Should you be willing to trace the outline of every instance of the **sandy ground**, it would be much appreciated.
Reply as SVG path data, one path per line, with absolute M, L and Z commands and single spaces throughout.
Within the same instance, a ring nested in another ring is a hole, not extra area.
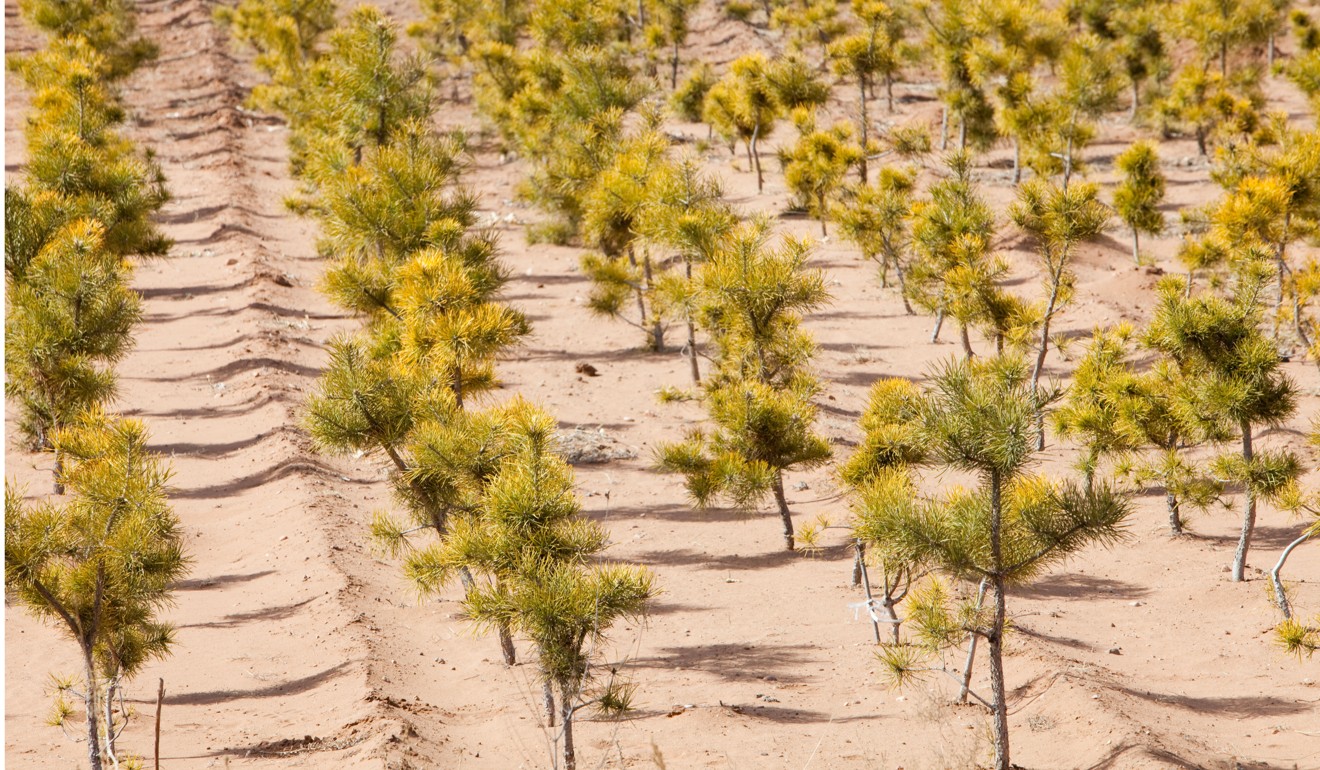
M 459 593 L 418 603 L 393 563 L 374 554 L 365 535 L 370 513 L 390 503 L 380 460 L 319 458 L 298 426 L 300 405 L 324 362 L 326 339 L 355 325 L 318 295 L 314 227 L 286 213 L 281 200 L 291 192 L 282 125 L 239 107 L 256 75 L 228 47 L 203 0 L 139 2 L 142 29 L 162 45 L 161 60 L 133 77 L 126 89 L 132 137 L 157 153 L 174 195 L 159 221 L 177 245 L 169 258 L 142 265 L 136 277 L 147 310 L 134 353 L 122 364 L 120 410 L 144 420 L 175 471 L 173 501 L 188 533 L 194 566 L 169 617 L 180 629 L 174 657 L 147 667 L 131 689 L 141 716 L 123 745 L 147 755 L 157 679 L 165 681 L 162 767 L 532 768 L 549 766 L 531 667 L 501 665 L 496 645 L 457 618 Z M 526 245 L 523 224 L 539 214 L 512 201 L 523 166 L 479 144 L 468 180 L 499 229 L 514 279 L 506 294 L 534 322 L 535 336 L 500 368 L 506 390 L 540 401 L 569 428 L 601 429 L 639 451 L 638 459 L 577 469 L 585 511 L 611 530 L 613 558 L 653 567 L 664 591 L 645 626 L 616 628 L 604 656 L 638 684 L 633 717 L 619 723 L 588 718 L 578 726 L 579 756 L 587 768 L 967 768 L 986 756 L 987 720 L 979 708 L 951 706 L 949 684 L 936 680 L 896 693 L 880 679 L 869 624 L 856 618 L 844 530 L 828 530 L 824 552 L 812 557 L 783 553 L 776 518 L 690 509 L 678 478 L 650 471 L 650 448 L 702 420 L 696 403 L 662 405 L 650 395 L 663 385 L 686 386 L 688 365 L 678 352 L 647 354 L 635 329 L 588 315 L 578 249 Z M 1241 585 L 1226 579 L 1239 518 L 1233 510 L 1197 516 L 1187 538 L 1167 537 L 1162 493 L 1138 496 L 1127 542 L 1112 551 L 1088 551 L 1012 598 L 1008 671 L 1015 761 L 1027 768 L 1320 768 L 1320 671 L 1279 653 L 1268 634 L 1276 619 L 1259 568 Z M 880 376 L 914 376 L 959 351 L 951 333 L 932 345 L 929 318 L 910 316 L 846 243 L 821 242 L 812 263 L 826 271 L 834 302 L 809 319 L 825 384 L 819 427 L 847 457 L 868 387 Z M 78 764 L 82 749 L 43 721 L 50 703 L 47 673 L 75 670 L 73 645 L 11 605 L 6 611 L 5 758 L 12 768 L 64 768 Z M 1131 266 L 1127 235 L 1118 229 L 1080 251 L 1077 302 L 1062 315 L 1062 331 L 1080 337 L 1097 325 L 1147 318 L 1156 274 Z M 742 161 L 716 148 L 706 158 L 742 211 L 781 212 L 789 198 L 773 162 L 762 196 Z M 1167 211 L 1208 201 L 1217 193 L 1189 141 L 1161 145 L 1169 181 Z M 790 500 L 801 523 L 820 514 L 847 523 L 830 468 L 789 476 Z M 758 40 L 704 8 L 688 56 L 723 63 Z M 1320 387 L 1315 364 L 1295 359 L 1286 367 L 1302 391 L 1300 417 L 1257 443 L 1299 448 Z M 1266 569 L 1302 525 L 1266 506 L 1250 565 Z M 1289 562 L 1301 614 L 1320 612 L 1320 548 L 1306 547 Z M 1115 115 L 1089 153 L 1092 179 L 1112 184 L 1112 158 L 1138 133 Z M 49 457 L 27 453 L 10 438 L 6 471 L 36 497 L 48 489 Z M 6 176 L 21 173 L 23 92 L 7 77 Z M 899 85 L 900 120 L 936 118 L 931 83 Z M 1016 291 L 1037 291 L 1031 259 L 1006 221 L 999 246 L 1013 259 Z M 1002 149 L 979 174 L 1000 211 L 1012 197 Z M 11 53 L 35 44 L 6 2 L 6 44 Z M 1149 243 L 1158 265 L 1173 272 L 1176 234 Z M 442 125 L 474 125 L 470 104 L 442 105 Z M 1301 98 L 1279 82 L 1269 90 L 1274 105 L 1301 114 Z M 1072 451 L 1055 445 L 1043 457 L 1045 471 L 1067 473 Z M 783 231 L 813 236 L 816 222 L 783 217 Z M 417 11 L 401 0 L 385 6 L 404 18 Z M 1053 373 L 1066 376 L 1070 363 L 1053 354 Z M 583 360 L 599 369 L 599 378 L 574 372 Z M 676 125 L 673 130 L 702 138 L 705 127 Z M 768 144 L 792 140 L 784 125 Z

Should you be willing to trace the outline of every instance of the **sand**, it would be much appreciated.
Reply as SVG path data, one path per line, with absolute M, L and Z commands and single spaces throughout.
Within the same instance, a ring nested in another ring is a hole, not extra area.
M 144 263 L 135 277 L 147 311 L 132 355 L 121 364 L 119 411 L 143 419 L 175 471 L 173 504 L 185 527 L 193 569 L 168 617 L 179 629 L 174 656 L 148 666 L 129 688 L 138 716 L 121 745 L 148 757 L 157 681 L 164 679 L 162 767 L 534 768 L 550 766 L 532 666 L 503 666 L 496 643 L 459 619 L 458 590 L 421 602 L 366 536 L 372 511 L 391 506 L 381 457 L 319 457 L 299 425 L 301 403 L 324 364 L 326 340 L 357 325 L 319 295 L 315 226 L 288 213 L 282 199 L 292 192 L 282 123 L 240 107 L 256 75 L 210 20 L 211 2 L 139 2 L 142 30 L 161 43 L 161 58 L 127 82 L 128 134 L 157 153 L 174 198 L 161 213 L 160 226 L 177 243 L 169 258 Z M 935 679 L 895 692 L 880 676 L 869 623 L 856 617 L 846 530 L 827 529 L 820 554 L 782 552 L 776 516 L 692 510 L 677 477 L 651 471 L 651 447 L 702 421 L 698 403 L 662 404 L 651 395 L 662 386 L 687 387 L 687 363 L 678 350 L 650 354 L 636 329 L 589 315 L 577 248 L 526 245 L 525 226 L 542 215 L 516 202 L 513 189 L 527 168 L 478 143 L 467 179 L 497 229 L 513 278 L 506 297 L 532 319 L 534 336 L 499 368 L 505 386 L 492 401 L 522 393 L 555 413 L 566 430 L 602 430 L 637 457 L 577 468 L 584 511 L 610 530 L 610 558 L 651 566 L 663 591 L 645 625 L 614 628 L 602 657 L 638 685 L 631 719 L 609 722 L 585 712 L 576 734 L 583 768 L 965 768 L 986 757 L 989 723 L 979 707 L 950 705 L 952 684 Z M 1014 632 L 1006 658 L 1015 762 L 1026 768 L 1320 768 L 1320 692 L 1315 661 L 1299 663 L 1273 646 L 1265 570 L 1303 524 L 1265 505 L 1245 584 L 1228 582 L 1238 509 L 1195 516 L 1188 537 L 1170 539 L 1159 490 L 1137 496 L 1127 541 L 1111 551 L 1089 550 L 1010 598 Z M 833 304 L 809 318 L 824 386 L 819 426 L 843 460 L 860 435 L 855 424 L 870 384 L 882 376 L 916 377 L 960 350 L 950 329 L 932 345 L 929 317 L 910 316 L 851 247 L 832 237 L 818 244 L 811 264 L 825 270 Z M 75 645 L 11 605 L 6 610 L 5 758 L 12 768 L 65 768 L 79 763 L 83 749 L 43 722 L 50 704 L 48 672 L 75 672 Z M 1080 251 L 1077 301 L 1060 316 L 1060 332 L 1081 338 L 1097 325 L 1148 318 L 1157 271 L 1131 265 L 1128 234 L 1117 228 Z M 773 161 L 761 195 L 745 162 L 716 147 L 705 160 L 742 212 L 783 212 L 789 197 Z M 1000 149 L 977 172 L 1004 225 L 998 245 L 1014 264 L 1013 288 L 1029 297 L 1038 292 L 1033 261 L 1003 213 L 1013 193 Z M 1218 193 L 1189 140 L 1160 145 L 1170 183 L 1166 211 L 1207 202 Z M 796 520 L 849 521 L 830 467 L 787 477 Z M 686 58 L 722 63 L 763 41 L 703 6 Z M 1285 367 L 1303 393 L 1298 417 L 1257 444 L 1301 450 L 1320 384 L 1315 365 L 1296 357 Z M 34 497 L 47 493 L 51 460 L 18 446 L 9 414 L 6 472 Z M 1140 133 L 1114 114 L 1088 152 L 1091 180 L 1113 184 L 1113 156 Z M 1320 548 L 1305 546 L 1289 562 L 1300 614 L 1320 611 Z M 22 118 L 28 96 L 7 76 L 6 178 L 22 172 Z M 898 121 L 938 119 L 929 75 L 898 86 Z M 35 43 L 8 0 L 5 44 L 12 53 Z M 1147 241 L 1159 269 L 1176 272 L 1176 233 Z M 1301 115 L 1305 103 L 1285 82 L 1270 82 L 1272 104 Z M 1040 467 L 1067 474 L 1076 453 L 1052 440 Z M 442 126 L 476 126 L 469 102 L 440 106 Z M 785 216 L 781 230 L 812 237 L 816 222 Z M 1066 377 L 1071 360 L 1051 354 L 1051 374 Z M 675 123 L 672 131 L 701 139 L 705 127 Z M 403 19 L 418 11 L 398 0 L 385 7 Z M 783 125 L 768 145 L 791 141 L 792 129 Z M 577 373 L 580 361 L 597 367 L 597 378 Z

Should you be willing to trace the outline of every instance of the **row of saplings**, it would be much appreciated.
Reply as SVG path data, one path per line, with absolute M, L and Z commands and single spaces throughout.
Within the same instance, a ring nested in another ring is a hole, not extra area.
M 226 16 L 237 36 L 256 47 L 271 83 L 253 96 L 289 117 L 296 163 L 308 195 L 298 205 L 321 220 L 331 297 L 368 319 L 365 329 L 334 344 L 332 365 L 309 407 L 311 430 L 329 449 L 383 451 L 395 466 L 395 486 L 411 517 L 406 523 L 379 516 L 373 528 L 383 543 L 406 554 L 405 570 L 426 591 L 462 579 L 471 616 L 497 630 L 509 662 L 514 631 L 534 639 L 546 679 L 548 717 L 560 716 L 567 763 L 572 761 L 571 724 L 589 674 L 589 651 L 580 644 L 598 638 L 607 623 L 564 634 L 538 603 L 552 598 L 536 586 L 569 588 L 538 570 L 569 561 L 563 576 L 579 595 L 601 598 L 579 560 L 603 546 L 603 533 L 574 519 L 564 469 L 549 448 L 551 424 L 521 401 L 482 413 L 465 409 L 465 398 L 494 384 L 493 359 L 526 333 L 525 319 L 496 300 L 503 276 L 489 240 L 470 233 L 473 205 L 455 187 L 461 147 L 423 127 L 432 101 L 420 63 L 395 56 L 392 28 L 376 11 L 360 8 L 320 46 L 332 14 L 313 17 L 304 3 L 276 21 L 249 4 Z M 1181 451 L 1243 429 L 1247 448 L 1256 427 L 1280 422 L 1291 413 L 1291 391 L 1259 330 L 1259 293 L 1270 274 L 1258 248 L 1229 260 L 1246 305 L 1208 295 L 1186 298 L 1183 285 L 1166 287 L 1162 312 L 1171 339 L 1147 338 L 1170 359 L 1139 400 L 1115 401 L 1121 374 L 1134 379 L 1112 337 L 1100 337 L 1084 370 L 1107 367 L 1093 382 L 1082 378 L 1055 419 L 1061 432 L 1081 436 L 1087 451 L 1084 485 L 1050 484 L 1023 471 L 1043 442 L 1043 414 L 1059 397 L 1039 379 L 1050 336 L 1045 323 L 1033 368 L 1003 357 L 953 364 L 935 375 L 927 394 L 896 382 L 879 385 L 864 421 L 866 444 L 844 473 L 858 494 L 859 533 L 885 571 L 882 605 L 891 610 L 914 577 L 935 568 L 982 583 L 972 612 L 956 615 L 939 589 L 923 591 L 918 616 L 932 643 L 951 644 L 968 632 L 990 643 L 998 765 L 1008 766 L 1002 674 L 1003 588 L 1089 542 L 1113 540 L 1127 509 L 1120 494 L 1093 481 L 1099 458 L 1155 435 L 1170 443 L 1169 465 L 1151 465 L 1170 490 L 1172 521 L 1179 526 L 1178 505 L 1206 500 L 1207 479 L 1184 461 Z M 651 164 L 665 173 L 643 180 L 646 194 L 664 189 L 658 204 L 634 208 L 617 232 L 645 229 L 689 261 L 685 287 L 673 293 L 706 328 L 718 330 L 705 395 L 717 428 L 662 450 L 662 465 L 687 474 L 692 495 L 703 504 L 721 495 L 748 507 L 773 494 L 791 547 L 795 539 L 783 489 L 783 471 L 824 463 L 829 449 L 811 430 L 818 384 L 810 370 L 811 341 L 799 328 L 801 315 L 827 300 L 819 273 L 805 269 L 807 246 L 791 239 L 773 247 L 766 223 L 738 223 L 690 163 L 668 164 L 651 135 Z M 1068 261 L 1076 242 L 1101 230 L 1093 187 L 1026 188 L 1018 221 L 1041 241 L 1049 293 L 1061 304 L 1071 283 Z M 1256 496 L 1295 494 L 1295 486 L 1278 481 L 1276 456 L 1246 451 L 1240 462 L 1220 460 L 1226 478 L 1270 481 L 1250 484 L 1238 573 L 1249 545 Z M 921 498 L 909 473 L 928 464 L 948 464 L 979 474 L 983 488 L 931 501 Z M 961 214 L 957 227 L 986 230 L 962 161 L 944 193 Z M 884 653 L 899 675 L 918 669 L 916 646 L 896 645 Z M 640 572 L 626 571 L 638 580 L 625 613 L 641 610 L 651 589 Z M 1269 392 L 1228 398 L 1225 387 L 1251 376 Z M 282 25 L 300 30 L 298 50 L 280 48 L 272 33 Z M 606 686 L 594 700 L 607 706 L 627 703 L 621 690 Z M 534 490 L 562 490 L 551 513 Z M 967 300 L 954 295 L 941 299 L 955 319 Z M 954 243 L 970 234 L 955 229 L 929 237 Z M 1299 650 L 1314 640 L 1298 625 L 1292 637 Z M 424 548 L 407 544 L 419 530 L 435 536 Z M 620 168 L 618 185 L 643 183 Z M 1200 340 L 1206 329 L 1225 334 L 1225 339 Z M 556 649 L 555 639 L 580 642 Z M 1197 424 L 1185 414 L 1209 415 Z
M 516 662 L 515 634 L 529 639 L 535 650 L 556 766 L 576 767 L 573 727 L 578 710 L 594 705 L 607 712 L 627 708 L 631 687 L 622 681 L 594 682 L 604 634 L 617 620 L 642 615 L 656 590 L 649 570 L 599 561 L 608 539 L 603 527 L 580 514 L 572 470 L 559 453 L 556 420 L 520 397 L 480 410 L 473 398 L 497 386 L 495 360 L 530 332 L 526 317 L 498 300 L 507 277 L 490 234 L 475 231 L 475 202 L 458 184 L 465 149 L 460 137 L 438 135 L 431 126 L 433 95 L 418 60 L 397 56 L 394 27 L 375 7 L 358 7 L 335 27 L 333 2 L 274 4 L 248 1 L 220 14 L 236 39 L 258 50 L 257 64 L 270 78 L 253 101 L 286 117 L 302 195 L 295 206 L 320 222 L 320 252 L 328 262 L 323 289 L 333 301 L 363 318 L 363 327 L 330 342 L 330 361 L 306 407 L 308 429 L 324 451 L 383 453 L 392 465 L 391 481 L 405 516 L 377 513 L 371 531 L 383 549 L 402 558 L 405 576 L 425 596 L 461 581 L 467 618 L 496 632 L 506 663 Z M 289 26 L 297 26 L 302 44 L 292 51 L 282 48 Z
M 126 681 L 148 661 L 168 654 L 175 631 L 157 617 L 188 568 L 179 524 L 165 497 L 170 471 L 148 448 L 144 425 L 106 412 L 117 391 L 114 365 L 131 349 L 141 299 L 129 286 L 135 257 L 164 256 L 170 245 L 149 220 L 168 198 L 158 166 L 118 132 L 125 115 L 115 84 L 156 53 L 154 45 L 136 35 L 132 4 L 124 0 L 26 0 L 19 5 L 24 19 L 48 35 L 43 49 L 8 60 L 32 95 L 32 109 L 26 120 L 27 161 L 21 181 L 5 189 L 6 393 L 29 448 L 54 453 L 54 498 L 29 504 L 22 489 L 5 484 L 5 572 L 7 593 L 33 615 L 50 621 L 78 644 L 82 674 L 55 678 L 56 699 L 49 722 L 85 742 L 90 768 L 136 766 L 141 762 L 116 744 L 132 713 L 125 696 Z M 77 729 L 79 700 L 84 728 Z

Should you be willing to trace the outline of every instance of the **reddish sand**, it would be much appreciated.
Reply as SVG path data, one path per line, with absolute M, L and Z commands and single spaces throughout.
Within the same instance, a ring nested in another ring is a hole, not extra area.
M 281 201 L 291 190 L 282 124 L 239 107 L 256 75 L 209 20 L 212 4 L 193 0 L 139 2 L 143 31 L 161 43 L 161 59 L 129 80 L 130 135 L 157 152 L 174 196 L 159 221 L 177 244 L 170 258 L 143 264 L 135 279 L 147 309 L 134 352 L 120 367 L 121 411 L 143 419 L 176 472 L 173 502 L 188 534 L 194 566 L 169 616 L 179 630 L 174 656 L 147 668 L 130 690 L 139 714 L 122 745 L 148 756 L 157 678 L 165 680 L 162 767 L 246 767 L 528 768 L 550 766 L 531 666 L 502 666 L 496 644 L 457 618 L 459 592 L 419 603 L 393 563 L 373 552 L 366 533 L 371 511 L 391 504 L 378 457 L 341 460 L 316 456 L 298 425 L 300 405 L 322 366 L 326 339 L 357 324 L 319 295 L 314 226 L 287 213 Z M 651 355 L 631 326 L 589 316 L 578 249 L 526 245 L 523 225 L 541 214 L 512 200 L 524 163 L 502 163 L 493 145 L 478 145 L 468 182 L 499 229 L 513 280 L 506 295 L 533 320 L 535 336 L 500 368 L 506 389 L 541 402 L 568 427 L 600 428 L 640 452 L 637 459 L 577 469 L 584 510 L 612 532 L 611 558 L 652 566 L 664 591 L 644 627 L 616 627 L 604 656 L 638 684 L 634 715 L 621 723 L 585 718 L 577 732 L 583 768 L 966 768 L 985 760 L 989 734 L 983 709 L 950 705 L 949 682 L 933 680 L 897 693 L 880 678 L 868 623 L 855 619 L 845 531 L 828 530 L 823 553 L 811 558 L 783 552 L 776 518 L 691 509 L 678 478 L 649 471 L 651 447 L 702 420 L 697 403 L 662 405 L 651 396 L 661 385 L 687 386 L 687 364 L 678 351 Z M 1011 598 L 1015 628 L 1007 658 L 1015 762 L 1030 768 L 1320 768 L 1320 694 L 1315 661 L 1299 663 L 1274 647 L 1264 574 L 1302 524 L 1266 506 L 1262 513 L 1247 583 L 1232 584 L 1226 575 L 1239 520 L 1235 509 L 1194 517 L 1190 537 L 1167 537 L 1162 493 L 1137 496 L 1128 541 L 1111 551 L 1088 551 Z M 920 376 L 932 363 L 959 353 L 951 333 L 930 344 L 930 318 L 909 315 L 848 245 L 829 238 L 812 261 L 826 272 L 834 302 L 809 319 L 825 384 L 819 426 L 846 458 L 869 385 L 881 376 Z M 6 612 L 6 758 L 11 768 L 64 768 L 80 762 L 82 748 L 43 722 L 50 703 L 47 672 L 76 671 L 73 645 L 11 605 Z M 1131 265 L 1127 235 L 1118 229 L 1080 251 L 1077 301 L 1062 314 L 1060 331 L 1076 337 L 1099 325 L 1147 318 L 1156 275 Z M 772 161 L 762 196 L 744 162 L 715 147 L 706 158 L 742 211 L 781 212 L 789 199 Z M 1218 194 L 1190 141 L 1163 142 L 1169 216 Z M 761 41 L 703 6 L 686 58 L 724 62 Z M 789 476 L 790 500 L 800 523 L 821 514 L 848 523 L 830 468 Z M 1300 449 L 1320 384 L 1314 364 L 1295 358 L 1286 368 L 1302 391 L 1300 416 L 1258 443 Z M 6 471 L 36 497 L 48 490 L 50 458 L 17 447 L 9 421 Z M 1289 562 L 1300 613 L 1320 611 L 1320 547 L 1305 546 Z M 1115 114 L 1089 152 L 1092 180 L 1113 183 L 1112 157 L 1139 133 Z M 6 178 L 21 173 L 24 92 L 7 77 Z M 928 75 L 898 87 L 901 121 L 937 119 Z M 999 245 L 1015 264 L 1015 291 L 1037 293 L 1031 258 L 1006 220 Z M 1012 194 L 1001 149 L 977 173 L 1001 215 Z M 8 0 L 6 42 L 11 53 L 35 44 Z M 1149 243 L 1162 269 L 1175 271 L 1176 234 Z M 1073 451 L 1055 444 L 1044 454 L 1043 470 L 1068 473 Z M 1271 82 L 1273 105 L 1303 113 L 1303 101 L 1289 86 Z M 443 125 L 476 125 L 468 103 L 440 107 Z M 785 218 L 783 231 L 814 236 L 815 221 Z M 404 19 L 418 13 L 412 3 L 394 0 L 386 8 Z M 1052 373 L 1067 375 L 1069 360 L 1052 353 Z M 704 138 L 704 126 L 676 125 L 674 131 Z M 574 372 L 583 360 L 600 370 L 594 379 Z M 769 145 L 791 140 L 792 127 L 781 126 Z

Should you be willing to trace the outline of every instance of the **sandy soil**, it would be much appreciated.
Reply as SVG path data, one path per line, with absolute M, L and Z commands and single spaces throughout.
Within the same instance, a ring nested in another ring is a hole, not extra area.
M 228 47 L 203 0 L 140 2 L 142 29 L 162 44 L 162 58 L 126 86 L 132 137 L 157 152 L 174 196 L 159 220 L 176 245 L 171 257 L 141 266 L 136 283 L 147 305 L 135 353 L 120 366 L 123 412 L 144 419 L 176 472 L 174 504 L 187 529 L 194 568 L 170 617 L 180 628 L 175 656 L 147 668 L 132 690 L 143 717 L 127 734 L 126 747 L 150 755 L 149 721 L 158 677 L 165 681 L 163 767 L 533 768 L 549 765 L 529 666 L 503 667 L 493 638 L 479 637 L 457 617 L 459 593 L 418 603 L 393 564 L 372 552 L 365 531 L 372 510 L 390 504 L 380 460 L 319 458 L 298 426 L 299 405 L 323 364 L 326 339 L 355 325 L 320 297 L 314 228 L 286 212 L 281 201 L 290 191 L 282 125 L 239 106 L 255 75 Z M 649 471 L 650 448 L 702 419 L 695 403 L 661 405 L 651 395 L 659 386 L 687 384 L 687 364 L 678 352 L 648 354 L 631 326 L 590 317 L 576 249 L 526 245 L 523 224 L 539 214 L 512 201 L 522 163 L 502 163 L 493 146 L 478 146 L 468 179 L 497 227 L 514 277 L 507 298 L 530 315 L 536 334 L 501 370 L 507 388 L 543 403 L 569 428 L 601 429 L 639 451 L 639 458 L 577 469 L 585 510 L 613 533 L 612 558 L 651 565 L 664 589 L 648 624 L 616 629 L 605 655 L 638 684 L 633 718 L 620 722 L 586 720 L 577 731 L 584 768 L 966 768 L 985 755 L 989 735 L 982 710 L 948 705 L 950 687 L 937 681 L 896 693 L 879 679 L 868 623 L 856 619 L 844 531 L 829 530 L 824 551 L 813 558 L 783 553 L 775 518 L 690 509 L 678 478 Z M 1016 632 L 1007 662 L 1015 761 L 1028 768 L 1320 768 L 1320 700 L 1315 662 L 1299 664 L 1271 645 L 1272 611 L 1259 568 L 1241 585 L 1226 579 L 1239 518 L 1233 510 L 1196 517 L 1189 537 L 1166 536 L 1162 494 L 1139 496 L 1128 541 L 1112 551 L 1088 551 L 1011 599 Z M 832 239 L 819 244 L 813 263 L 826 271 L 834 302 L 809 320 L 824 381 L 820 426 L 846 458 L 868 387 L 880 376 L 915 376 L 958 351 L 951 334 L 932 345 L 929 318 L 909 316 L 850 247 Z M 5 757 L 10 767 L 61 768 L 77 764 L 81 748 L 42 722 L 49 706 L 47 672 L 73 670 L 73 646 L 11 606 L 6 611 Z M 1077 302 L 1063 314 L 1062 331 L 1080 337 L 1097 325 L 1147 318 L 1156 274 L 1132 267 L 1125 232 L 1081 249 Z M 774 168 L 762 196 L 741 160 L 715 149 L 707 160 L 743 211 L 780 212 L 789 198 Z M 1217 193 L 1189 141 L 1161 146 L 1169 179 L 1168 211 L 1209 200 Z M 843 525 L 849 516 L 828 469 L 790 476 L 791 502 L 801 523 L 821 513 Z M 746 28 L 718 21 L 708 7 L 699 16 L 690 57 L 722 62 L 760 42 Z M 1320 386 L 1315 365 L 1295 359 L 1286 366 L 1304 394 L 1299 418 L 1260 443 L 1298 448 Z M 1262 513 L 1251 566 L 1266 569 L 1302 526 L 1267 506 Z M 1289 562 L 1302 614 L 1320 611 L 1320 549 L 1307 547 Z M 1092 179 L 1112 183 L 1112 159 L 1137 133 L 1116 115 L 1089 152 Z M 48 489 L 49 461 L 8 441 L 6 471 L 38 496 Z M 6 175 L 21 173 L 24 94 L 7 77 Z M 932 83 L 900 85 L 900 120 L 935 118 Z M 999 246 L 1014 260 L 1017 291 L 1035 292 L 1031 257 L 1007 223 Z M 987 194 L 1002 210 L 1013 194 L 1002 166 L 981 171 Z M 10 52 L 34 45 L 7 1 L 6 44 Z M 1149 244 L 1162 269 L 1173 271 L 1176 234 Z M 470 104 L 442 105 L 444 125 L 474 125 Z M 1301 114 L 1303 101 L 1282 83 L 1270 90 L 1275 105 Z M 1073 453 L 1056 445 L 1045 452 L 1044 469 L 1066 473 Z M 816 222 L 783 217 L 783 230 L 812 236 Z M 410 2 L 385 4 L 403 18 L 417 13 Z M 594 379 L 574 372 L 583 360 L 600 370 Z M 705 127 L 677 125 L 674 130 L 702 138 Z M 1070 364 L 1055 354 L 1053 373 L 1064 376 Z M 791 139 L 782 126 L 769 145 Z

